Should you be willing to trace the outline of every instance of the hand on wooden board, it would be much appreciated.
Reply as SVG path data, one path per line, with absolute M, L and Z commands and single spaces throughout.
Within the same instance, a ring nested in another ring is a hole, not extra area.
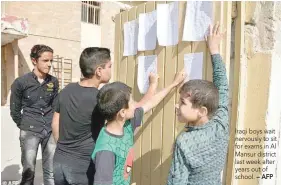
M 174 85 L 177 86 L 183 82 L 186 77 L 187 74 L 186 74 L 184 69 L 181 70 L 181 71 L 177 73 L 173 82 Z
M 149 77 L 149 81 L 150 85 L 156 85 L 157 86 L 158 85 L 159 75 L 155 73 L 150 73 Z
M 222 33 L 219 28 L 223 26 L 218 22 L 213 26 L 214 25 L 210 25 L 210 35 L 205 37 L 207 44 L 208 47 L 211 54 L 211 55 L 218 54 L 219 54 L 219 46 L 221 41 L 225 34 L 226 30 L 225 29 Z

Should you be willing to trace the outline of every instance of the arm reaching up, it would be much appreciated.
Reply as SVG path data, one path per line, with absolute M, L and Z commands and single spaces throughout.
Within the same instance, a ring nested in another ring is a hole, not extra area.
M 220 24 L 217 23 L 214 27 L 210 26 L 210 35 L 207 39 L 207 43 L 211 54 L 211 58 L 213 67 L 213 82 L 216 87 L 217 87 L 219 94 L 219 104 L 218 109 L 214 117 L 214 120 L 218 122 L 220 124 L 228 131 L 229 126 L 228 111 L 228 103 L 229 99 L 228 95 L 229 91 L 228 86 L 228 81 L 227 79 L 225 66 L 219 53 L 219 45 L 224 34 L 220 32 Z
M 147 92 L 142 99 L 138 102 L 137 101 L 136 107 L 142 107 L 147 101 L 151 99 L 151 97 L 155 95 L 157 89 L 159 76 L 157 75 L 159 74 L 150 73 L 149 80 L 149 88 Z
M 186 75 L 183 69 L 181 72 L 177 73 L 177 74 L 174 80 L 170 85 L 159 92 L 157 93 L 148 100 L 142 107 L 144 111 L 145 114 L 147 112 L 158 105 L 167 95 L 172 89 L 180 84 L 185 79 Z

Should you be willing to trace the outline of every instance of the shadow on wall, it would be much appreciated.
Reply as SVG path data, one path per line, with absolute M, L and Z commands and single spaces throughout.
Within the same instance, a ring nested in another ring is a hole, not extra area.
M 32 68 L 31 70 L 27 62 L 24 57 L 23 53 L 21 51 L 19 47 L 18 51 L 19 63 L 18 69 L 18 73 L 19 77 L 27 73 L 31 72 Z M 4 100 L 2 100 L 2 105 L 10 105 L 10 100 L 11 90 L 10 92 L 11 86 L 9 85 L 7 85 L 6 89 L 6 93 L 7 97 L 4 97 Z M 15 79 L 12 79 L 14 80 L 10 83 L 12 83 Z M 8 60 L 7 62 L 9 62 Z
M 19 60 L 19 76 L 21 76 L 27 73 L 31 72 L 32 68 L 31 70 L 30 68 L 27 61 L 26 61 L 24 56 L 20 48 L 19 48 L 18 52 Z M 32 64 L 30 60 L 31 66 Z
M 7 184 L 12 184 L 14 185 L 19 184 L 19 183 L 21 179 L 21 173 L 22 173 L 20 165 L 16 164 L 5 167 L 4 169 L 1 173 L 1 183 L 2 185 Z M 34 183 L 36 185 L 43 185 L 43 178 L 42 165 L 42 161 L 41 159 L 36 161 L 36 169 Z
M 143 185 L 148 184 L 166 184 L 169 170 L 171 165 L 172 155 L 172 154 L 164 161 L 163 161 L 161 165 L 161 153 L 160 149 L 155 149 L 151 151 L 146 153 L 140 158 L 134 161 L 132 177 L 132 182 L 131 180 L 132 185 L 136 185 L 139 184 Z

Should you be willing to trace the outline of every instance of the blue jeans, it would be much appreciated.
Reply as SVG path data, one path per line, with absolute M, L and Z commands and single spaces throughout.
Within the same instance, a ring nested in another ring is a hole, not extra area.
M 71 159 L 61 155 L 56 152 L 54 158 L 54 173 L 55 185 L 93 185 L 94 169 L 94 165 L 92 161 L 89 162 L 77 159 Z
M 21 153 L 22 153 L 21 157 L 21 161 L 23 168 L 22 177 L 20 185 L 33 185 L 34 183 L 36 160 L 39 144 L 41 144 L 42 154 L 42 163 L 43 171 L 44 185 L 54 185 L 53 168 L 53 159 L 56 146 L 55 141 L 52 134 L 51 133 L 44 130 L 40 133 L 36 133 L 31 131 L 20 130 L 20 138 Z

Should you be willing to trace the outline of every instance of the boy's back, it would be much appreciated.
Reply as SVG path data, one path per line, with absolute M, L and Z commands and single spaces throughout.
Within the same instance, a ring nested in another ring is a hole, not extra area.
M 80 159 L 87 161 L 90 161 L 90 156 L 94 146 L 94 141 L 92 137 L 91 128 L 91 117 L 94 109 L 96 105 L 96 98 L 98 91 L 98 89 L 94 87 L 83 87 L 76 83 L 71 83 L 62 90 L 59 96 L 59 103 L 56 111 L 59 111 L 60 115 L 59 140 L 58 140 L 56 152 L 64 157 L 68 157 Z
M 123 128 L 123 135 L 116 135 L 111 133 L 106 130 L 106 127 L 103 127 L 100 132 L 94 151 L 92 155 L 92 159 L 94 160 L 96 168 L 98 168 L 95 175 L 95 184 L 101 184 L 105 185 L 109 184 L 128 185 L 130 184 L 130 176 L 133 160 L 133 143 L 134 131 L 136 127 L 140 126 L 142 120 L 143 114 L 143 108 L 137 108 L 134 114 L 134 118 L 130 120 L 127 120 Z M 105 176 L 101 171 L 106 171 L 107 173 Z

